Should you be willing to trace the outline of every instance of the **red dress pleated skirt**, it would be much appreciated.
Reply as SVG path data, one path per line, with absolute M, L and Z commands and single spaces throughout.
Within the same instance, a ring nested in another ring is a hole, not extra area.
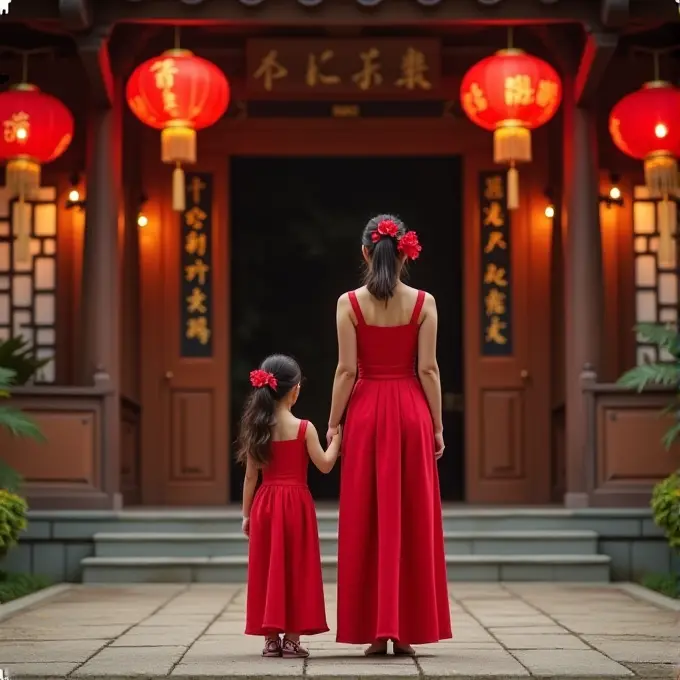
M 445 556 L 442 515 L 437 465 L 434 456 L 434 438 L 432 420 L 424 393 L 415 372 L 419 327 L 418 322 L 424 299 L 421 290 L 409 325 L 394 327 L 378 327 L 365 324 L 355 293 L 349 294 L 357 320 L 357 345 L 359 377 L 350 400 L 343 432 L 339 529 L 337 642 L 363 644 L 390 638 L 405 644 L 425 644 L 452 637 Z
M 247 591 L 246 634 L 264 636 L 284 633 L 306 635 L 320 634 L 329 630 L 326 619 L 318 530 L 315 506 L 306 482 L 308 459 L 305 443 L 306 421 L 301 421 L 297 439 L 272 443 L 272 459 L 263 472 L 263 483 L 257 492 L 251 509 Z

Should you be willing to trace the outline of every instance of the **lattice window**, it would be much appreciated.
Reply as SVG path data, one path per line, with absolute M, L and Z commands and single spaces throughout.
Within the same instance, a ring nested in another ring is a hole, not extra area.
M 0 340 L 23 335 L 35 349 L 37 357 L 52 359 L 35 378 L 36 383 L 53 383 L 55 379 L 56 321 L 56 278 L 57 224 L 56 189 L 52 187 L 41 188 L 37 200 L 27 203 L 24 207 L 30 227 L 30 262 L 21 262 L 16 258 L 14 237 L 17 231 L 17 216 L 21 204 L 11 197 L 6 187 L 0 187 Z
M 641 186 L 634 189 L 633 219 L 634 233 L 636 303 L 636 323 L 661 323 L 678 325 L 678 274 L 677 265 L 666 268 L 660 266 L 658 260 L 660 200 L 650 199 L 647 187 Z M 672 356 L 665 351 L 660 352 L 655 345 L 647 344 L 638 336 L 636 356 L 638 365 L 648 362 L 660 362 L 672 361 Z M 677 209 L 674 213 L 676 221 L 672 228 L 677 227 Z M 672 259 L 677 263 L 677 249 Z M 673 249 L 677 248 L 677 241 L 673 239 Z

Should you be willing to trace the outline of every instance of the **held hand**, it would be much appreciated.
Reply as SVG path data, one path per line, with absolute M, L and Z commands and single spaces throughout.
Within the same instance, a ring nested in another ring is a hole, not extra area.
M 434 440 L 435 438 L 435 459 L 438 460 L 441 458 L 444 452 L 445 446 L 443 435 L 443 432 L 435 433 Z
M 242 531 L 244 535 L 248 538 L 249 538 L 250 528 L 250 522 L 249 518 L 244 517 L 242 521 Z
M 330 427 L 329 425 L 326 435 L 327 446 L 331 446 L 330 445 L 334 436 L 336 436 L 339 432 L 339 427 Z

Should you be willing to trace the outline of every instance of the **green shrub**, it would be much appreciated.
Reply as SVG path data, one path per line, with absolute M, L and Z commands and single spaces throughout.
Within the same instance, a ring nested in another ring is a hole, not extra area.
M 9 549 L 18 542 L 20 534 L 24 531 L 27 525 L 27 521 L 26 517 L 28 508 L 24 499 L 17 495 L 6 490 L 0 490 L 0 557 L 5 556 Z
M 651 504 L 655 523 L 664 531 L 671 547 L 680 552 L 680 474 L 676 471 L 654 487 Z

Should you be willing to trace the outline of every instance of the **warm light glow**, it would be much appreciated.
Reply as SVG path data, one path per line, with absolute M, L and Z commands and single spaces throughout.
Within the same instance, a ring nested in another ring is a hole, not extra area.
M 666 125 L 662 123 L 658 123 L 655 127 L 655 133 L 656 137 L 660 139 L 665 138 L 668 134 L 668 129 Z
M 80 199 L 80 195 L 78 190 L 76 189 L 72 189 L 69 193 L 69 201 L 73 203 L 77 203 Z
M 620 189 L 616 186 L 612 186 L 610 190 L 609 195 L 612 200 L 617 201 L 621 198 L 621 193 Z
M 546 206 L 545 210 L 545 214 L 546 218 L 551 219 L 553 218 L 555 214 L 555 210 L 554 206 L 551 204 Z
M 18 127 L 16 130 L 16 138 L 19 140 L 26 140 L 28 136 L 28 132 L 26 128 L 24 127 Z
M 137 223 L 139 227 L 146 227 L 148 224 L 148 219 L 145 215 L 141 214 L 139 214 L 137 219 Z

